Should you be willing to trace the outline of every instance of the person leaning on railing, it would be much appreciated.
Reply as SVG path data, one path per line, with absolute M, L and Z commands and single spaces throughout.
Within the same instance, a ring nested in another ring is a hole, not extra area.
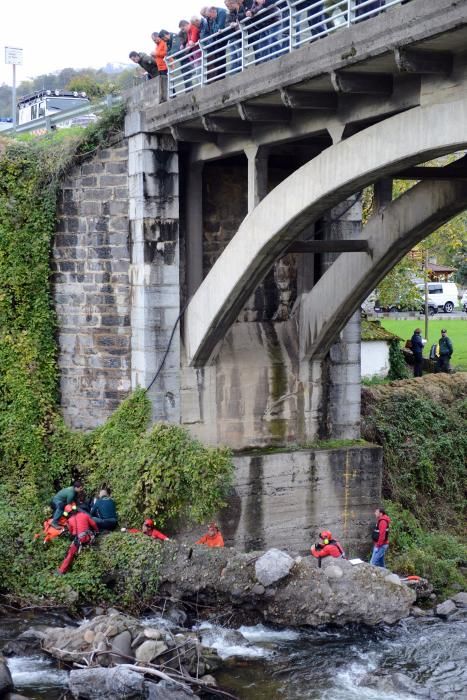
M 228 12 L 226 19 L 226 28 L 231 30 L 233 32 L 237 32 L 240 28 L 240 24 L 246 17 L 246 12 L 239 1 L 240 0 L 225 0 L 225 4 Z M 237 33 L 233 38 L 229 39 L 230 51 L 230 59 L 229 72 L 233 73 L 241 70 L 241 37 Z
M 227 37 L 216 40 L 215 35 L 224 29 L 227 15 L 226 9 L 218 8 L 214 6 L 206 8 L 202 8 L 202 15 L 204 11 L 204 21 L 201 26 L 200 38 L 205 41 L 205 50 L 207 58 L 207 66 L 206 71 L 207 81 L 209 82 L 216 78 L 222 77 L 225 73 Z
M 275 4 L 275 0 L 255 0 L 250 10 L 247 10 L 246 16 L 252 20 L 251 23 L 247 23 L 247 31 L 250 38 L 249 42 L 253 49 L 255 56 L 255 62 L 260 63 L 268 60 L 270 52 L 270 45 L 272 41 L 271 30 L 271 24 L 275 21 L 276 15 Z

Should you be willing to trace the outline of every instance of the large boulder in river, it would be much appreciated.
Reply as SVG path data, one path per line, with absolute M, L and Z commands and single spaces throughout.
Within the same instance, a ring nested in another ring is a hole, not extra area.
M 407 616 L 415 599 L 414 592 L 390 576 L 387 570 L 364 563 L 353 565 L 347 560 L 328 558 L 323 560 L 321 569 L 313 557 L 297 557 L 287 575 L 271 585 L 258 584 L 256 564 L 264 553 L 240 553 L 228 548 L 194 548 L 190 556 L 190 547 L 165 541 L 159 572 L 159 593 L 181 600 L 220 607 L 229 606 L 240 613 L 247 610 L 250 618 L 287 626 L 359 623 L 374 625 L 384 622 L 393 623 Z
M 260 584 L 264 586 L 269 586 L 286 577 L 295 563 L 293 558 L 283 551 L 274 548 L 269 550 L 258 559 L 255 564 L 255 575 Z
M 4 658 L 0 654 L 0 697 L 4 697 L 5 694 L 13 690 L 13 683 L 10 671 L 6 662 Z
M 74 698 L 108 700 L 119 700 L 144 697 L 144 674 L 129 669 L 124 665 L 119 665 L 113 668 L 94 668 L 71 670 L 69 678 L 69 688 Z

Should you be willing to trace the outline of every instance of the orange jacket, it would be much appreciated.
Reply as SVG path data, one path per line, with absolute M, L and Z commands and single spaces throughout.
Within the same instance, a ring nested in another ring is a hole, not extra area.
M 213 537 L 208 534 L 201 537 L 195 544 L 201 544 L 205 545 L 209 547 L 224 547 L 224 541 L 221 533 L 219 530 Z
M 167 71 L 167 65 L 165 59 L 168 51 L 167 49 L 167 45 L 165 41 L 161 39 L 155 48 L 154 55 L 157 67 L 159 71 Z

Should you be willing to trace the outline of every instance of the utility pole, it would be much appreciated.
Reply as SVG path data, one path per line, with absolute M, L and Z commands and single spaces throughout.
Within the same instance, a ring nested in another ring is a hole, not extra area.
M 13 130 L 16 131 L 17 121 L 16 91 L 16 66 L 22 64 L 23 60 L 23 48 L 5 47 L 5 64 L 11 64 L 12 66 L 13 81 L 12 94 L 12 118 Z
M 425 337 L 428 343 L 428 326 L 429 322 L 428 315 L 428 249 L 425 250 L 424 269 L 425 305 Z

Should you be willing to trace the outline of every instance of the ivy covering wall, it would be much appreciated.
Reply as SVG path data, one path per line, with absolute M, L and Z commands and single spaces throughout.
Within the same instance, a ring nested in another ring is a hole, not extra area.
M 103 593 L 102 577 L 108 568 L 108 554 L 91 552 L 68 578 L 66 585 L 57 582 L 51 575 L 59 562 L 65 542 L 46 548 L 33 535 L 41 529 L 47 505 L 59 485 L 68 486 L 74 478 L 83 478 L 87 492 L 91 495 L 104 485 L 110 486 L 118 506 L 121 524 L 141 527 L 142 517 L 155 516 L 161 528 L 178 516 L 204 522 L 219 508 L 231 483 L 233 470 L 229 450 L 206 448 L 178 426 L 158 424 L 149 429 L 150 404 L 143 390 L 138 390 L 125 401 L 103 426 L 90 433 L 71 432 L 64 424 L 58 408 L 57 331 L 50 286 L 50 258 L 55 226 L 57 192 L 61 176 L 74 163 L 92 155 L 118 134 L 122 123 L 122 110 L 113 110 L 96 125 L 84 131 L 58 133 L 44 139 L 8 140 L 0 142 L 0 551 L 1 589 L 19 598 L 44 595 L 62 599 L 73 589 L 82 597 L 89 599 L 89 589 Z M 136 538 L 130 539 L 118 533 L 113 535 L 116 559 L 138 572 L 146 555 L 154 561 L 155 554 Z M 121 594 L 131 596 L 130 588 L 136 591 L 139 585 L 132 579 Z

